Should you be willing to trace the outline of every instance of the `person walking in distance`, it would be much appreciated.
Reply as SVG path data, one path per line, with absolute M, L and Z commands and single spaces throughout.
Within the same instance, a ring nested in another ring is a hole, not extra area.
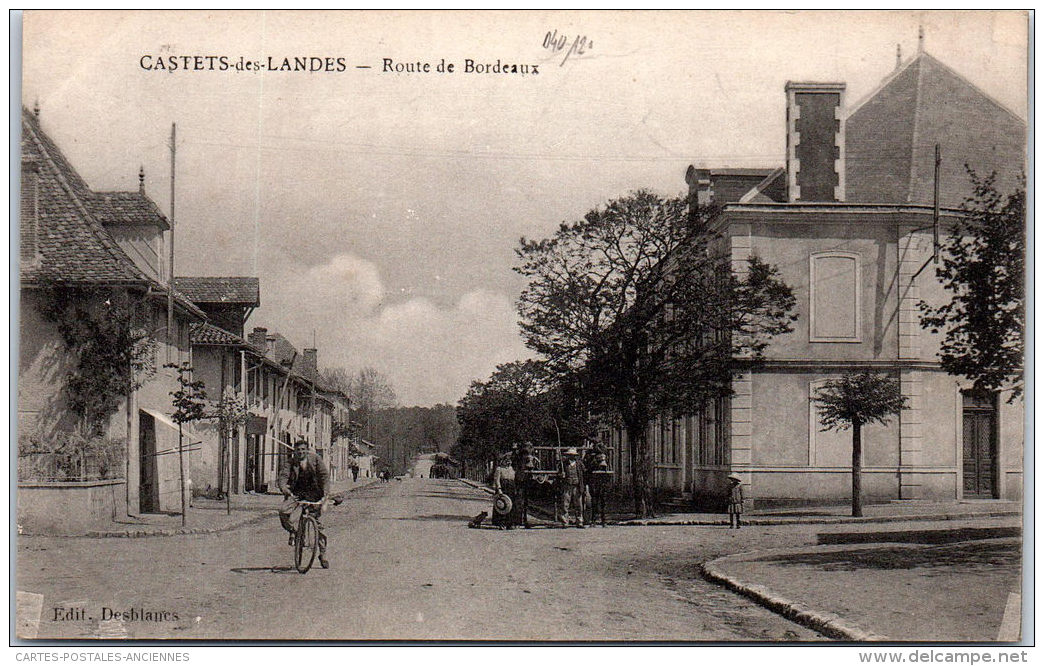
M 325 462 L 315 453 L 309 450 L 309 444 L 305 439 L 298 439 L 294 445 L 294 453 L 281 470 L 278 482 L 279 488 L 285 497 L 279 512 L 279 518 L 282 525 L 290 534 L 289 541 L 292 546 L 295 538 L 295 528 L 303 508 L 298 501 L 318 502 L 325 501 L 327 496 L 329 473 Z M 316 506 L 315 518 L 318 531 L 319 561 L 324 569 L 329 568 L 326 552 L 327 540 L 320 521 L 323 506 Z
M 744 498 L 741 480 L 736 476 L 730 476 L 728 479 L 730 483 L 728 511 L 730 528 L 740 529 L 741 518 L 743 511 Z

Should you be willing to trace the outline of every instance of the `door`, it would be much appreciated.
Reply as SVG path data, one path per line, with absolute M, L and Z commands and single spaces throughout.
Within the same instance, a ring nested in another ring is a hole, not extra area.
M 995 394 L 967 392 L 963 394 L 963 497 L 968 498 L 997 498 L 997 415 Z
M 247 437 L 246 467 L 245 488 L 246 492 L 255 492 L 260 484 L 259 478 L 261 473 L 259 466 L 259 460 L 260 462 L 258 436 L 250 434 Z
M 152 513 L 159 511 L 159 490 L 157 474 L 155 419 L 149 414 L 140 410 L 139 415 L 139 467 L 140 471 L 139 482 L 139 513 Z

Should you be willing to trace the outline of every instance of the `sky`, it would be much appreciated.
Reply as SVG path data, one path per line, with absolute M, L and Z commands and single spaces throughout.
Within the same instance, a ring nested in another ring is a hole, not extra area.
M 1020 12 L 341 12 L 27 12 L 23 22 L 22 102 L 41 109 L 41 123 L 95 190 L 137 190 L 140 166 L 144 166 L 147 192 L 166 214 L 170 211 L 170 129 L 177 123 L 175 246 L 177 275 L 247 275 L 261 278 L 261 305 L 247 323 L 283 333 L 299 348 L 317 346 L 320 367 L 375 367 L 388 375 L 403 405 L 455 404 L 473 380 L 486 379 L 499 363 L 532 357 L 519 336 L 515 303 L 524 282 L 512 269 L 520 237 L 541 238 L 603 203 L 640 187 L 671 196 L 683 193 L 686 167 L 781 167 L 784 153 L 784 86 L 787 80 L 845 82 L 848 107 L 868 95 L 895 68 L 897 44 L 905 61 L 918 51 L 918 26 L 924 27 L 924 48 L 1024 119 L 1027 115 L 1027 22 Z M 226 56 L 230 70 L 190 69 L 156 69 L 156 61 L 185 56 Z M 537 75 L 466 72 L 466 62 L 537 65 Z M 295 57 L 330 59 L 331 71 L 270 71 Z M 430 73 L 385 71 L 385 58 L 396 64 L 429 63 Z M 235 71 L 239 60 L 262 63 L 262 71 Z M 454 73 L 435 72 L 442 61 L 455 65 Z M 564 50 L 544 47 L 564 36 Z

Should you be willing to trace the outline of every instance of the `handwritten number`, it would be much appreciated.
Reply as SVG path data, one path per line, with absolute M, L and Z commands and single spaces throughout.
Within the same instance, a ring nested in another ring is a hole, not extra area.
M 593 41 L 584 36 L 576 36 L 565 55 L 559 66 L 564 65 L 572 55 L 580 56 L 584 55 L 587 51 L 593 49 Z M 553 54 L 557 54 L 564 50 L 569 41 L 565 34 L 559 35 L 557 30 L 546 32 L 543 41 L 543 48 L 550 49 Z

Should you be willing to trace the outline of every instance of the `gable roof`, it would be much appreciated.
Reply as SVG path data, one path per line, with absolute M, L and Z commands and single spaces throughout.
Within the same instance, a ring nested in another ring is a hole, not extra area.
M 19 222 L 24 238 L 27 225 L 34 221 L 35 255 L 32 260 L 20 262 L 20 282 L 29 285 L 45 281 L 63 284 L 114 284 L 147 286 L 162 294 L 166 294 L 167 286 L 150 277 L 137 267 L 103 226 L 98 218 L 94 200 L 100 195 L 91 191 L 60 150 L 42 129 L 36 116 L 23 107 L 21 147 L 23 170 L 21 187 L 24 195 L 27 188 L 34 188 L 36 214 L 32 221 L 22 210 Z M 207 315 L 174 289 L 174 300 L 181 309 L 200 319 L 205 319 Z
M 845 127 L 846 201 L 858 203 L 932 203 L 934 196 L 934 153 L 936 143 L 940 146 L 942 161 L 940 168 L 940 206 L 958 207 L 970 193 L 971 184 L 965 169 L 965 163 L 981 175 L 997 172 L 997 183 L 1001 191 L 1013 188 L 1025 167 L 1027 150 L 1025 121 L 996 101 L 962 76 L 929 54 L 922 53 L 885 78 L 879 88 L 854 107 L 847 117 Z
M 175 287 L 195 303 L 218 304 L 237 304 L 255 307 L 260 306 L 260 297 L 259 278 L 255 277 L 175 277 Z
M 43 280 L 63 282 L 127 283 L 148 284 L 150 280 L 123 251 L 95 217 L 83 200 L 91 195 L 89 189 L 52 141 L 41 129 L 37 117 L 23 108 L 21 147 L 23 167 L 35 170 L 36 202 L 36 260 L 20 264 L 20 275 L 23 282 Z M 23 211 L 19 225 L 25 227 L 30 221 Z M 29 186 L 30 174 L 23 174 L 23 187 Z
M 199 322 L 191 325 L 190 330 L 191 340 L 192 344 L 205 345 L 238 346 L 250 346 L 248 342 L 241 337 L 207 322 Z
M 147 224 L 154 225 L 163 230 L 169 230 L 170 226 L 168 221 L 152 200 L 143 193 L 139 192 L 130 192 L 114 191 L 112 192 L 91 192 L 88 199 L 89 206 L 97 219 L 104 225 L 138 225 Z

